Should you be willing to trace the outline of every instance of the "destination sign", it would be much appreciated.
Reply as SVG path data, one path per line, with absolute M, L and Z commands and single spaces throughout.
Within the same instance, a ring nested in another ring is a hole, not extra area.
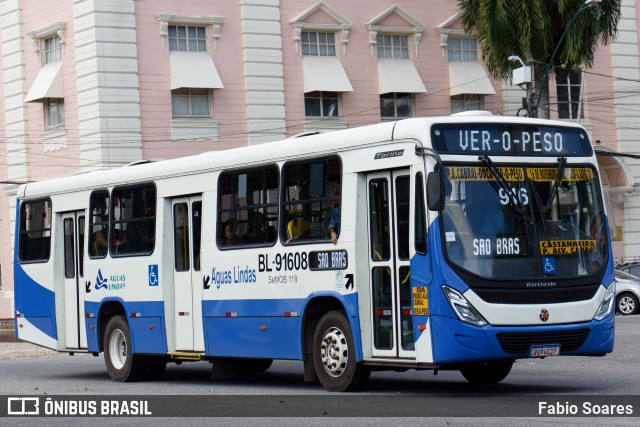
M 348 256 L 346 250 L 330 250 L 328 251 L 313 251 L 309 252 L 309 269 L 313 271 L 324 270 L 342 270 L 347 268 L 348 264 Z
M 507 154 L 516 155 L 556 156 L 589 156 L 593 154 L 592 146 L 585 131 L 581 129 L 564 127 L 535 125 L 492 123 L 478 123 L 476 124 L 434 124 L 431 128 L 431 138 L 434 149 L 441 154 L 474 154 L 503 155 Z

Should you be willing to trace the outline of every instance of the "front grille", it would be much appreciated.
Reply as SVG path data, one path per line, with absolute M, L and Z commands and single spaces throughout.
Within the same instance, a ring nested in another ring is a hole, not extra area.
M 521 332 L 503 332 L 497 334 L 497 338 L 502 348 L 506 353 L 517 354 L 527 354 L 532 345 L 553 344 L 560 344 L 560 349 L 561 353 L 568 352 L 576 350 L 582 346 L 590 334 L 590 329 L 583 329 L 562 331 L 532 332 L 519 333 Z
M 481 299 L 488 303 L 509 304 L 544 304 L 583 301 L 592 299 L 596 293 L 600 285 L 598 283 L 591 285 L 567 288 L 505 289 L 486 289 L 474 287 L 473 290 Z

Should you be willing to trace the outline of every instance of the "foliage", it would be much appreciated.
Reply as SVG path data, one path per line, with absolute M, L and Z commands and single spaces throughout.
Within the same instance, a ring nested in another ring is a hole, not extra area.
M 554 60 L 554 66 L 562 65 L 568 68 L 581 67 L 590 68 L 593 64 L 595 52 L 598 44 L 608 44 L 615 40 L 620 13 L 621 0 L 603 0 L 601 4 L 584 10 L 576 16 L 577 11 L 584 5 L 584 0 L 458 0 L 462 25 L 467 33 L 476 34 L 482 52 L 481 57 L 487 68 L 494 78 L 502 79 L 510 77 L 513 65 L 506 59 L 511 55 L 517 55 L 525 61 L 530 60 L 539 67 L 545 68 L 570 21 L 575 17 L 575 20 L 568 29 L 564 42 Z M 541 76 L 537 71 L 536 80 Z

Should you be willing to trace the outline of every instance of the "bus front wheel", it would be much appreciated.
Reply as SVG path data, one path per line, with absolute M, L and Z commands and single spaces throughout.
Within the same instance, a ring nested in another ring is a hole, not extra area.
M 125 316 L 121 315 L 117 315 L 109 319 L 106 327 L 103 344 L 105 361 L 108 373 L 113 380 L 123 382 L 138 381 L 144 379 L 149 369 L 147 361 L 143 356 L 133 354 L 132 351 L 130 331 Z
M 461 374 L 472 384 L 492 384 L 500 382 L 507 377 L 513 365 L 513 360 L 498 360 L 496 361 L 491 361 L 471 363 L 460 369 Z
M 332 311 L 325 314 L 320 320 L 316 328 L 313 339 L 313 362 L 316 373 L 320 382 L 327 390 L 340 392 L 359 388 L 366 382 L 370 374 L 370 369 L 356 362 L 353 335 L 348 321 L 342 313 L 337 311 Z

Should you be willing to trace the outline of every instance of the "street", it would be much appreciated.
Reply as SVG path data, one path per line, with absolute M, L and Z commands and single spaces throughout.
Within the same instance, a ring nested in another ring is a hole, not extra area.
M 181 404 L 180 416 L 191 404 L 190 414 L 197 414 L 198 402 L 214 405 L 218 414 L 228 417 L 254 414 L 270 417 L 278 415 L 270 405 L 274 400 L 281 404 L 294 403 L 291 415 L 327 416 L 370 415 L 374 417 L 396 416 L 405 413 L 409 416 L 424 416 L 416 402 L 437 402 L 431 413 L 439 417 L 465 416 L 469 418 L 456 418 L 456 425 L 483 425 L 471 416 L 521 416 L 513 406 L 535 404 L 542 400 L 569 402 L 574 400 L 609 397 L 608 403 L 626 403 L 629 396 L 633 402 L 639 402 L 640 388 L 638 384 L 640 369 L 638 354 L 640 335 L 640 316 L 616 317 L 616 346 L 613 353 L 601 358 L 575 357 L 554 357 L 518 361 L 508 377 L 500 384 L 488 386 L 474 386 L 467 383 L 460 373 L 443 371 L 435 375 L 430 371 L 374 372 L 365 388 L 357 393 L 339 394 L 327 392 L 318 384 L 303 383 L 302 363 L 290 361 L 278 361 L 265 373 L 222 381 L 210 381 L 210 365 L 205 361 L 168 365 L 165 375 L 157 382 L 121 383 L 111 381 L 106 371 L 103 358 L 85 354 L 72 356 L 0 361 L 0 394 L 14 396 L 28 395 L 121 396 L 163 396 Z M 615 425 L 633 425 L 634 418 L 614 418 Z M 251 408 L 229 405 L 239 400 L 246 400 L 245 405 L 251 404 Z M 595 420 L 587 418 L 583 422 L 576 418 L 571 421 L 584 426 Z M 388 418 L 364 418 L 368 422 L 392 420 Z M 254 406 L 264 404 L 266 409 L 258 411 Z M 640 411 L 639 405 L 633 408 L 635 417 Z M 342 407 L 335 408 L 336 398 Z M 501 413 L 503 406 L 511 408 Z M 19 418 L 7 418 L 14 423 Z M 224 418 L 225 422 L 231 422 L 233 418 Z M 326 412 L 328 407 L 336 412 Z M 286 418 L 292 422 L 297 418 Z

